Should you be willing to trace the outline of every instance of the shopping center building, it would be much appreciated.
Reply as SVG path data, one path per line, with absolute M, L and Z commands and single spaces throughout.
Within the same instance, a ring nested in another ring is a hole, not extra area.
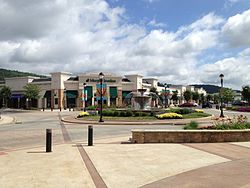
M 24 86 L 29 83 L 39 86 L 40 90 L 40 97 L 37 101 L 33 101 L 34 105 L 39 108 L 50 108 L 54 109 L 61 108 L 82 108 L 85 106 L 97 105 L 100 101 L 100 97 L 98 91 L 98 87 L 100 87 L 100 82 L 99 73 L 83 73 L 73 77 L 71 73 L 63 72 L 53 72 L 50 77 L 45 78 L 33 77 L 29 76 L 25 77 L 20 77 L 6 78 L 4 83 L 0 83 L 0 87 L 5 85 L 10 87 L 12 93 L 11 98 L 11 107 L 17 108 L 21 108 L 25 107 L 27 100 L 25 96 Z M 104 104 L 110 106 L 122 107 L 125 97 L 131 92 L 135 92 L 139 89 L 144 88 L 149 92 L 151 88 L 155 88 L 160 94 L 166 92 L 166 85 L 160 84 L 156 78 L 145 78 L 140 75 L 126 75 L 122 76 L 104 72 L 103 85 L 102 83 Z M 167 100 L 169 105 L 172 101 L 170 100 L 172 92 L 177 90 L 180 99 L 178 103 L 184 102 L 183 93 L 187 90 L 195 91 L 194 86 L 171 85 L 167 88 L 168 96 Z M 197 90 L 198 93 L 206 95 L 206 91 L 201 88 Z

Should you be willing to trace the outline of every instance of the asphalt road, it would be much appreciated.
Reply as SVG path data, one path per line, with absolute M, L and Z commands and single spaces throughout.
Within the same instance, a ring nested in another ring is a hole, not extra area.
M 60 116 L 64 117 L 70 115 L 76 115 L 78 112 L 40 112 L 36 111 L 32 112 L 28 111 L 10 111 L 8 112 L 4 112 L 6 115 L 15 117 L 18 124 L 14 123 L 7 125 L 0 125 L 0 151 L 13 150 L 25 148 L 36 147 L 45 145 L 45 135 L 46 129 L 52 129 L 53 133 L 53 144 L 59 144 L 64 142 L 62 128 L 62 124 L 66 129 L 68 134 L 73 142 L 87 142 L 87 133 L 88 125 L 65 123 L 60 122 Z M 123 136 L 131 137 L 131 129 L 143 128 L 148 129 L 152 128 L 161 129 L 181 129 L 181 126 L 159 125 L 141 125 L 94 125 L 94 139 L 111 138 Z
M 53 143 L 56 144 L 64 143 L 63 133 L 62 130 L 62 126 L 65 127 L 68 134 L 73 142 L 87 142 L 87 129 L 88 125 L 75 124 L 65 123 L 62 124 L 60 120 L 60 116 L 64 117 L 70 115 L 75 115 L 79 112 L 72 112 L 67 111 L 63 112 L 57 112 L 21 111 L 16 110 L 12 111 L 2 112 L 7 115 L 15 117 L 17 124 L 13 123 L 9 125 L 0 125 L 0 151 L 13 150 L 25 148 L 37 147 L 41 146 L 45 146 L 45 133 L 46 129 L 53 129 Z M 94 125 L 94 139 L 111 138 L 115 137 L 124 136 L 131 137 L 131 129 L 143 128 L 144 129 L 181 129 L 183 126 L 157 125 Z M 230 116 L 242 114 L 247 116 L 250 122 L 250 113 L 242 113 L 227 111 L 225 111 L 225 115 L 229 115 Z M 218 116 L 220 113 L 220 111 L 215 109 L 205 109 L 205 112 L 213 114 Z

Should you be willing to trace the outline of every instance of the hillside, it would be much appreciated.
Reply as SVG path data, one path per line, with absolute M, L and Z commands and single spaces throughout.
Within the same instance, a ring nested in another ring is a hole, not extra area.
M 220 87 L 219 86 L 204 84 L 194 84 L 191 86 L 194 86 L 196 88 L 201 88 L 201 87 L 207 91 L 207 93 L 211 94 L 215 93 L 219 93 Z
M 41 77 L 45 77 L 47 76 L 39 75 L 27 72 L 22 72 L 14 70 L 9 70 L 0 68 L 0 81 L 3 81 L 5 77 L 6 78 L 15 77 L 31 76 Z

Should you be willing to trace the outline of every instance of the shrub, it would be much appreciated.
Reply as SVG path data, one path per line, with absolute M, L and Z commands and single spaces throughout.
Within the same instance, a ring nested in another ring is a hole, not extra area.
M 140 114 L 139 112 L 135 112 L 134 115 L 135 116 L 137 117 L 141 115 Z
M 187 114 L 192 113 L 192 109 L 186 108 L 173 108 L 169 111 L 171 112 L 179 114 Z
M 85 108 L 88 110 L 96 110 L 97 108 L 97 106 L 89 106 Z
M 187 124 L 184 128 L 186 130 L 190 130 L 199 128 L 198 127 L 198 123 L 195 121 L 191 121 L 191 122 Z
M 78 116 L 76 117 L 79 118 L 86 116 L 89 116 L 89 113 L 87 112 L 80 112 Z
M 155 116 L 159 119 L 181 119 L 184 117 L 182 115 L 175 113 L 166 113 L 162 114 Z
M 114 111 L 113 116 L 119 116 L 120 115 L 119 111 Z
M 250 112 L 250 107 L 239 107 L 241 108 L 237 108 L 236 110 L 242 112 Z
M 148 116 L 148 113 L 144 112 L 140 112 L 140 116 L 145 117 L 143 116 Z
M 113 116 L 114 112 L 115 111 L 109 110 L 103 110 L 102 113 L 103 116 Z
M 126 112 L 122 111 L 121 111 L 119 115 L 119 116 L 124 117 L 126 116 Z
M 128 117 L 133 116 L 133 115 L 132 111 L 128 110 L 127 112 L 126 110 L 126 117 Z

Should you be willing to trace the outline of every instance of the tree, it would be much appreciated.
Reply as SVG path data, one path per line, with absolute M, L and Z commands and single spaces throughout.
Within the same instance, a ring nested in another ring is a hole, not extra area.
M 177 90 L 172 92 L 173 93 L 171 98 L 176 104 L 179 98 L 178 95 L 178 91 Z
M 40 87 L 36 85 L 30 84 L 26 84 L 24 87 L 25 96 L 28 100 L 29 102 L 33 99 L 39 99 L 40 97 L 39 92 L 40 94 Z M 29 107 L 30 107 L 29 103 L 28 106 Z
M 206 98 L 208 102 L 212 100 L 213 98 L 214 97 L 210 94 L 208 94 Z
M 11 91 L 10 87 L 6 86 L 3 86 L 3 87 L 0 92 L 0 95 L 3 100 L 3 106 L 7 107 L 7 103 L 11 96 Z
M 244 99 L 245 100 L 249 101 L 247 102 L 250 103 L 250 86 L 249 85 L 247 86 L 242 87 L 242 89 L 241 93 Z
M 201 99 L 201 103 L 204 103 L 205 99 L 205 97 L 203 93 L 201 93 L 200 98 Z
M 192 99 L 197 102 L 200 98 L 200 96 L 198 92 L 196 91 L 197 92 L 192 92 Z
M 219 95 L 218 94 L 214 94 L 213 96 L 214 104 L 218 104 L 220 99 Z
M 192 92 L 188 90 L 186 90 L 183 95 L 184 95 L 184 99 L 188 102 L 191 100 L 192 96 Z
M 158 95 L 158 93 L 157 88 L 153 87 L 151 89 L 150 87 L 150 92 L 154 93 Z
M 227 106 L 229 102 L 233 101 L 234 95 L 234 93 L 232 89 L 227 88 L 223 88 L 222 95 L 222 97 L 225 103 L 227 103 Z

